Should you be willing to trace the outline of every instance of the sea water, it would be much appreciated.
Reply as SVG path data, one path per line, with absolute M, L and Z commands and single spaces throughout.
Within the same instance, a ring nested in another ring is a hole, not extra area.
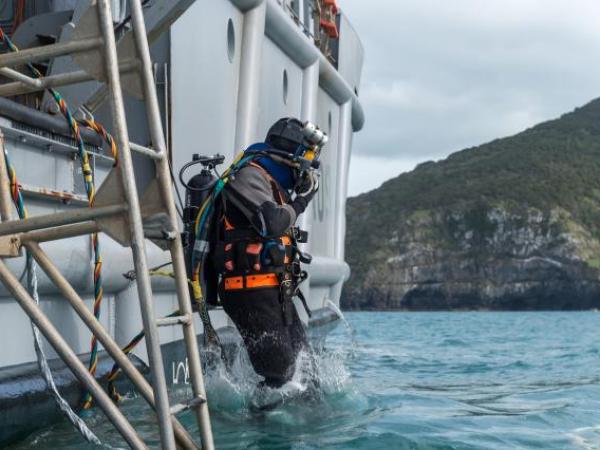
M 277 407 L 268 411 L 257 411 L 253 406 L 257 379 L 245 357 L 238 358 L 231 372 L 220 369 L 208 374 L 207 385 L 215 440 L 217 449 L 478 449 L 600 449 L 600 314 L 592 312 L 372 313 L 345 313 L 353 333 L 340 326 L 328 336 L 325 350 L 317 359 L 318 388 L 308 386 L 302 368 L 283 391 L 271 394 L 281 396 Z M 91 448 L 65 422 L 37 433 L 14 447 L 18 449 Z M 122 404 L 125 411 L 150 445 L 159 444 L 155 423 L 141 398 L 129 398 Z M 97 413 L 87 419 L 108 448 L 124 446 L 102 414 Z M 179 418 L 196 433 L 194 417 L 186 411 Z M 180 388 L 172 395 L 182 397 L 190 393 Z

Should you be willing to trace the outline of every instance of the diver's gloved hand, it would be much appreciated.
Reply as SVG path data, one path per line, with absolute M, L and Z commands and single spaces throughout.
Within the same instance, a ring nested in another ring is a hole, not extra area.
M 309 202 L 313 199 L 319 188 L 319 182 L 318 177 L 314 171 L 307 171 L 302 181 L 296 190 L 296 198 L 291 203 L 291 205 L 294 209 L 297 216 L 304 212 Z
M 299 186 L 297 187 L 296 192 L 298 196 L 309 197 L 308 200 L 309 202 L 319 189 L 319 179 L 315 171 L 311 170 L 306 172 Z

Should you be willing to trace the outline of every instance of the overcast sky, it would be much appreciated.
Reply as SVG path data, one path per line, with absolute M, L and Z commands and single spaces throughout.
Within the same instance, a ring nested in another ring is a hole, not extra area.
M 600 96 L 600 0 L 337 0 L 362 38 L 366 54 L 360 96 L 366 115 L 364 130 L 355 135 L 350 172 L 349 196 L 376 188 L 385 180 L 411 169 L 420 162 L 440 159 L 455 151 L 518 132 L 537 123 L 557 116 Z

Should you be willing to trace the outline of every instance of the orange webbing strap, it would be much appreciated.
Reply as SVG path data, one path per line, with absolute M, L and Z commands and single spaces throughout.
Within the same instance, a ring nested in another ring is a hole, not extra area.
M 324 0 L 325 13 L 325 17 L 321 17 L 320 21 L 320 25 L 325 31 L 330 38 L 337 39 L 339 38 L 339 34 L 336 22 L 336 17 L 339 11 L 339 8 L 336 0 Z
M 224 286 L 225 290 L 235 290 L 256 288 L 265 287 L 275 287 L 279 286 L 279 279 L 276 273 L 269 273 L 267 274 L 261 274 L 242 276 L 224 278 Z
M 325 19 L 321 19 L 320 21 L 320 25 L 325 31 L 328 36 L 333 39 L 338 39 L 339 37 L 339 33 L 336 24 Z
M 324 4 L 326 7 L 330 7 L 331 9 L 332 14 L 337 14 L 339 11 L 339 7 L 337 4 L 337 0 L 324 0 Z
M 286 248 L 284 262 L 284 264 L 289 264 L 291 260 L 290 255 L 290 251 L 289 253 L 288 248 L 292 246 L 292 241 L 290 236 L 286 235 L 280 237 L 280 240 L 282 243 Z
M 225 225 L 225 230 L 229 231 L 235 229 L 234 227 L 229 221 L 226 216 L 223 217 Z

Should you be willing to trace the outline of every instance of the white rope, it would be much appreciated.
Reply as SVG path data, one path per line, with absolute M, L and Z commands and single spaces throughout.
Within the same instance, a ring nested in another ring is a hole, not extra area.
M 55 400 L 61 410 L 84 438 L 89 442 L 97 445 L 101 445 L 99 438 L 90 430 L 82 419 L 75 413 L 67 402 L 61 395 L 58 390 L 53 377 L 45 354 L 42 347 L 42 340 L 40 332 L 33 322 L 31 322 L 32 329 L 34 337 L 34 343 L 38 364 L 43 377 Z M 38 285 L 37 274 L 37 265 L 31 256 L 27 253 L 27 273 L 28 289 L 35 302 L 39 305 Z

